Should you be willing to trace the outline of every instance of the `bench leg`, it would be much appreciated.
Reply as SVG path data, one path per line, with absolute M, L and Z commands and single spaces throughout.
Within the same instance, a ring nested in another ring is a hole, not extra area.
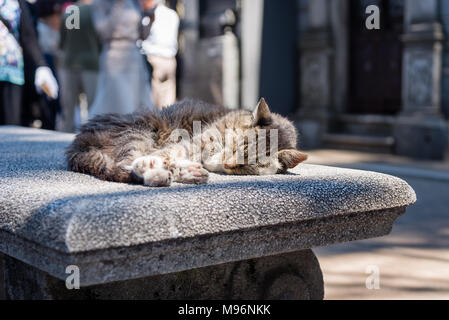
M 319 264 L 312 250 L 302 250 L 302 251 L 212 266 L 175 273 L 121 281 L 69 290 L 65 287 L 65 282 L 22 262 L 7 256 L 3 255 L 6 299 L 195 299 L 263 299 L 316 300 L 323 299 L 324 293 L 323 278 Z

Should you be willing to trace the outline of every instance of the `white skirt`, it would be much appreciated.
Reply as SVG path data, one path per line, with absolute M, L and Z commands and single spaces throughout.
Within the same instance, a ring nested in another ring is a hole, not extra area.
M 131 113 L 137 110 L 144 109 L 155 110 L 151 98 L 151 90 L 149 76 L 143 57 L 134 43 L 127 41 L 115 41 L 109 44 L 105 44 L 100 59 L 100 66 L 96 96 L 92 106 L 89 111 L 89 118 L 102 114 L 109 113 L 117 113 L 124 114 Z

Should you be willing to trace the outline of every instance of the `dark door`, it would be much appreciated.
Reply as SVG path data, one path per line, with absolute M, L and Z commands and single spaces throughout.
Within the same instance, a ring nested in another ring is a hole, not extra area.
M 350 83 L 349 112 L 360 114 L 394 114 L 401 110 L 401 92 L 402 46 L 400 37 L 403 32 L 403 22 L 404 0 L 351 0 L 350 29 Z M 368 5 L 377 5 L 380 9 L 380 30 L 368 30 L 365 23 L 368 16 L 365 12 Z
M 264 2 L 263 30 L 261 59 L 260 70 L 260 96 L 266 98 L 270 107 L 273 111 L 284 115 L 288 115 L 296 110 L 297 106 L 297 90 L 298 86 L 297 81 L 298 77 L 297 26 L 297 0 L 282 0 L 280 1 L 270 0 Z

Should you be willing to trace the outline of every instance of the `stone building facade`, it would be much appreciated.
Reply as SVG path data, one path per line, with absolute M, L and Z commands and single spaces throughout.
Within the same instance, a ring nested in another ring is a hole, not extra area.
M 449 53 L 445 35 L 449 29 L 448 19 L 449 5 L 447 1 L 429 0 L 379 0 L 375 1 L 321 0 L 299 0 L 300 30 L 300 97 L 299 124 L 306 146 L 315 147 L 325 144 L 336 145 L 354 145 L 387 149 L 397 154 L 421 158 L 442 159 L 447 153 L 448 146 L 449 74 Z M 380 8 L 381 30 L 365 30 L 366 6 L 374 4 Z
M 301 147 L 312 148 L 327 146 L 384 151 L 417 158 L 442 159 L 448 154 L 449 84 L 449 1 L 440 0 L 179 0 L 183 7 L 182 57 L 181 96 L 193 96 L 234 108 L 252 108 L 260 96 L 264 96 L 275 111 L 291 116 L 297 122 L 301 137 Z M 368 30 L 365 25 L 366 9 L 370 4 L 380 7 L 380 30 Z

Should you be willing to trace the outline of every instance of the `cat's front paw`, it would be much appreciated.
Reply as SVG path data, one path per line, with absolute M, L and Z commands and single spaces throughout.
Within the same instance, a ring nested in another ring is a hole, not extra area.
M 190 184 L 206 184 L 208 180 L 209 176 L 209 172 L 203 168 L 201 164 L 187 160 L 180 160 L 172 164 L 170 168 L 174 174 L 176 182 Z
M 167 187 L 171 185 L 173 181 L 173 175 L 170 171 L 163 169 L 156 169 L 154 170 L 149 170 L 145 173 L 143 177 L 144 185 L 148 186 L 159 187 Z
M 162 158 L 155 156 L 144 156 L 136 159 L 128 169 L 133 171 L 135 175 L 143 179 L 143 184 L 147 186 L 159 187 L 163 187 L 170 186 L 173 180 L 173 173 L 165 168 L 164 161 Z

